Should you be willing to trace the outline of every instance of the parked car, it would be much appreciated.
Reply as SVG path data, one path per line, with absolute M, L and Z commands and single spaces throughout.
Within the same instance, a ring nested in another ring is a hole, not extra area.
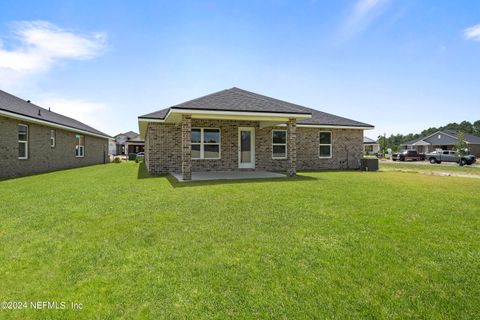
M 468 155 L 460 156 L 456 151 L 448 150 L 441 151 L 436 151 L 426 154 L 428 161 L 432 164 L 439 164 L 442 162 L 453 162 L 457 163 L 461 166 L 470 165 L 476 162 L 476 159 L 474 155 Z
M 392 160 L 395 161 L 399 160 L 400 161 L 412 160 L 413 161 L 421 161 L 425 160 L 425 155 L 419 153 L 415 150 L 405 150 L 405 151 L 392 154 Z

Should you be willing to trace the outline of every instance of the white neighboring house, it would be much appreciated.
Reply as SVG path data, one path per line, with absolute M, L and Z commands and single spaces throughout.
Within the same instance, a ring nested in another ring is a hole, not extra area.
M 380 150 L 380 146 L 377 141 L 367 137 L 364 137 L 364 153 L 367 154 L 377 154 Z
M 144 152 L 144 140 L 140 137 L 138 133 L 131 131 L 125 133 L 121 133 L 115 136 L 113 140 L 109 144 L 109 150 L 111 150 L 113 155 L 127 155 L 131 153 L 135 153 L 136 154 L 140 152 Z
M 117 150 L 116 143 L 115 139 L 111 139 L 113 138 L 109 139 L 108 148 L 108 154 L 111 155 L 116 155 Z

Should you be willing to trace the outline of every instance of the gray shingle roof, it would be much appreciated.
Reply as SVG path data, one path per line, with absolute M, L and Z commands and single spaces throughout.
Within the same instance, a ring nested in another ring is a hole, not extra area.
M 364 136 L 363 141 L 364 139 L 364 144 L 377 144 L 377 141 L 374 140 L 368 137 Z
M 234 88 L 224 90 L 182 103 L 174 106 L 141 116 L 138 118 L 155 119 L 164 119 L 170 109 L 193 109 L 223 111 L 250 112 L 292 113 L 313 115 L 310 119 L 302 120 L 297 124 L 314 125 L 358 126 L 361 127 L 373 127 L 372 125 L 345 118 L 313 109 L 262 95 L 251 92 L 234 87 Z
M 480 137 L 472 134 L 466 133 L 464 133 L 464 137 L 466 141 L 472 144 L 480 144 Z M 456 137 L 458 133 L 458 131 L 450 129 L 447 129 L 442 131 L 443 132 L 453 136 Z
M 458 141 L 457 137 L 458 131 L 451 129 L 444 129 L 446 130 L 439 131 L 433 134 L 415 139 L 401 144 L 401 146 L 408 145 L 412 145 L 418 141 L 422 140 L 433 145 L 455 145 Z M 480 144 L 480 137 L 468 133 L 464 133 L 465 140 L 471 144 Z M 440 133 L 440 139 L 437 138 Z
M 138 118 L 156 119 L 165 119 L 165 118 L 168 113 L 170 109 L 171 108 L 166 108 L 158 111 L 143 115 Z
M 126 138 L 132 139 L 138 136 L 139 134 L 135 132 L 131 131 L 127 131 L 129 132 L 121 133 L 114 136 L 117 137 L 121 135 L 124 135 L 128 137 Z
M 400 144 L 400 146 L 412 145 L 417 142 L 423 139 L 425 137 L 422 137 L 418 138 L 408 141 L 404 143 Z
M 65 126 L 74 129 L 80 130 L 94 134 L 108 137 L 110 136 L 74 119 L 62 115 L 28 102 L 4 91 L 0 90 L 0 109 L 8 112 L 38 120 L 42 120 L 54 124 Z
M 128 131 L 128 132 L 118 134 L 114 136 L 116 138 L 120 136 L 125 136 L 129 139 L 126 141 L 131 142 L 139 142 L 143 143 L 144 141 L 140 136 L 138 133 L 132 131 Z

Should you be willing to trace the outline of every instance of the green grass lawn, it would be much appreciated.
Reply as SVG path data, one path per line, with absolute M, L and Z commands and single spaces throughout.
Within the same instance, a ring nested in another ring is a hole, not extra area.
M 480 175 L 480 166 L 475 165 L 473 166 L 460 166 L 456 164 L 452 165 L 452 164 L 445 165 L 433 164 L 434 165 L 427 163 L 419 164 L 415 162 L 392 162 L 380 161 L 380 169 L 384 171 L 403 171 L 412 172 L 435 173 L 439 173 L 441 172 L 446 173 L 466 175 Z
M 478 319 L 480 314 L 480 180 L 454 177 L 443 177 L 394 172 L 328 172 L 302 173 L 299 178 L 261 181 L 190 183 L 173 183 L 165 177 L 138 179 L 138 164 L 124 163 L 96 166 L 4 181 L 0 182 L 0 301 L 60 301 L 82 303 L 83 310 L 0 310 L 0 318 L 98 319 L 133 318 L 168 319 L 206 319 L 367 318 Z

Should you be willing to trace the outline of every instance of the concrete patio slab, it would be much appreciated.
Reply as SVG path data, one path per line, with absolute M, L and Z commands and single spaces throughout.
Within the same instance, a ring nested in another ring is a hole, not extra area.
M 174 177 L 180 182 L 197 181 L 220 180 L 231 180 L 248 179 L 281 178 L 285 178 L 287 174 L 283 174 L 265 171 L 222 171 L 200 172 L 192 172 L 192 180 L 182 180 L 182 173 L 169 173 Z

